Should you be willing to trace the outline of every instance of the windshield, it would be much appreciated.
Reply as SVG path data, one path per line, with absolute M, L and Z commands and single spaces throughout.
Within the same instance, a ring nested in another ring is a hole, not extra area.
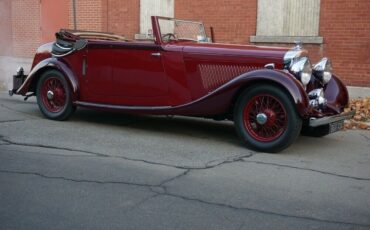
M 160 18 L 158 19 L 162 41 L 167 42 L 174 40 L 190 40 L 200 42 L 208 42 L 204 27 L 203 23 L 199 22 L 182 20 L 172 19 L 168 19 Z

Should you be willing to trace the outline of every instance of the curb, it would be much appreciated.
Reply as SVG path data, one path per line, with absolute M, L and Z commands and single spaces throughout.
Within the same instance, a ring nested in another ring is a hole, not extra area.
M 361 87 L 351 86 L 347 86 L 348 91 L 350 99 L 361 98 L 366 98 L 366 97 L 370 98 L 370 87 Z

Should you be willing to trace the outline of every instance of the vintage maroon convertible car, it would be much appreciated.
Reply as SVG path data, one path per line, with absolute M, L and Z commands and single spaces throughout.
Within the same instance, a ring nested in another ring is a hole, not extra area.
M 332 68 L 329 60 L 325 58 L 311 67 L 307 52 L 298 45 L 293 49 L 239 45 L 230 45 L 213 43 L 207 38 L 203 23 L 152 16 L 152 33 L 147 35 L 147 39 L 137 40 L 126 40 L 118 35 L 62 30 L 56 34 L 56 42 L 43 45 L 38 49 L 30 73 L 26 77 L 21 69 L 14 77 L 14 88 L 8 93 L 28 96 L 36 95 L 40 110 L 48 119 L 65 120 L 80 106 L 98 109 L 122 111 L 126 113 L 164 115 L 177 115 L 212 118 L 218 120 L 226 119 L 233 120 L 238 134 L 243 142 L 249 147 L 260 151 L 277 152 L 289 146 L 301 132 L 315 136 L 323 136 L 342 128 L 344 119 L 353 116 L 354 111 L 342 113 L 348 102 L 348 94 L 346 88 L 336 75 L 332 74 Z

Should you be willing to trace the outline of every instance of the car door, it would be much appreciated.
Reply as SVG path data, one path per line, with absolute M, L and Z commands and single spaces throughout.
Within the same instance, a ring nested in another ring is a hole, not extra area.
M 160 46 L 153 43 L 128 43 L 121 43 L 116 45 L 114 53 L 114 58 L 112 62 L 113 93 L 118 99 L 120 104 L 128 105 L 143 106 L 149 105 L 153 106 L 168 105 L 168 80 L 162 62 L 162 53 L 164 52 Z
M 115 104 L 115 99 L 113 95 L 112 65 L 111 65 L 114 55 L 114 51 L 109 43 L 110 42 L 89 42 L 88 47 L 87 55 L 82 62 L 82 67 L 84 74 L 84 81 L 87 86 L 87 90 L 88 94 L 86 98 L 91 102 L 100 103 Z

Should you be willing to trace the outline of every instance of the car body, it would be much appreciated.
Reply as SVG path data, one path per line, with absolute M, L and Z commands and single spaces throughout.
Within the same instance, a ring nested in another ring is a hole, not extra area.
M 63 30 L 56 34 L 56 42 L 43 45 L 38 48 L 30 73 L 26 77 L 21 69 L 14 77 L 14 87 L 9 93 L 27 96 L 36 95 L 41 112 L 48 118 L 56 120 L 66 120 L 78 106 L 136 114 L 169 115 L 177 115 L 212 118 L 218 120 L 228 119 L 234 121 L 238 133 L 242 140 L 248 147 L 261 151 L 278 152 L 290 145 L 301 132 L 309 135 L 322 136 L 341 129 L 344 119 L 353 116 L 354 111 L 343 113 L 348 103 L 348 93 L 345 86 L 336 75 L 332 73 L 330 61 L 325 58 L 311 68 L 307 52 L 299 45 L 292 49 L 273 47 L 263 47 L 247 45 L 230 45 L 209 42 L 203 23 L 153 16 L 152 21 L 153 28 L 145 40 L 127 40 L 117 35 Z

